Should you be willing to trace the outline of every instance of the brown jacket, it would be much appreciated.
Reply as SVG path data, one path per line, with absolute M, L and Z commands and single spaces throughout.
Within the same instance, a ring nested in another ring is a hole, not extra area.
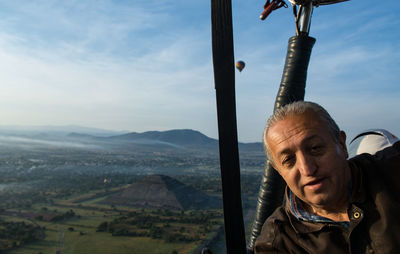
M 400 253 L 400 141 L 391 147 L 379 152 L 374 156 L 363 154 L 348 161 L 352 171 L 353 187 L 351 202 L 348 211 L 350 222 L 349 228 L 336 224 L 300 221 L 293 215 L 288 204 L 279 207 L 267 220 L 264 224 L 262 231 L 255 244 L 255 254 L 276 253 L 294 253 L 298 254 L 305 253 L 379 253 Z

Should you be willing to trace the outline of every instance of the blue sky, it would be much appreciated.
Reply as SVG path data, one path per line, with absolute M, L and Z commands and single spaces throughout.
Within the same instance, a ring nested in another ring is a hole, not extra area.
M 217 124 L 211 49 L 210 1 L 157 0 L 111 1 L 106 0 L 64 1 L 12 1 L 0 0 L 0 125 L 77 125 L 115 130 L 137 131 L 179 129 L 185 128 L 196 129 L 211 137 L 217 138 Z M 400 69 L 400 54 L 398 50 L 400 43 L 400 2 L 393 0 L 382 3 L 370 0 L 352 1 L 314 9 L 310 35 L 317 39 L 311 58 L 305 99 L 315 101 L 325 106 L 350 138 L 359 131 L 370 128 L 386 128 L 400 136 L 400 91 L 397 73 Z M 236 73 L 236 85 L 239 139 L 246 142 L 260 141 L 264 124 L 271 113 L 282 73 L 288 38 L 294 35 L 294 20 L 291 9 L 279 9 L 264 21 L 259 20 L 264 2 L 257 0 L 233 1 L 233 12 L 235 51 L 235 58 L 246 61 L 246 70 Z

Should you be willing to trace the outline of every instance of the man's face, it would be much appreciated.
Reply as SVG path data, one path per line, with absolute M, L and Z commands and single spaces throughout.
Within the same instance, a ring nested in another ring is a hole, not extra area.
M 341 206 L 347 199 L 349 190 L 350 172 L 346 159 L 348 156 L 345 143 L 346 135 L 341 131 L 340 142 L 336 142 L 329 131 L 327 125 L 319 119 L 317 115 L 312 111 L 308 111 L 301 115 L 288 116 L 282 120 L 275 123 L 269 130 L 267 136 L 267 140 L 272 158 L 275 163 L 275 167 L 295 195 L 313 208 L 320 208 L 327 209 Z

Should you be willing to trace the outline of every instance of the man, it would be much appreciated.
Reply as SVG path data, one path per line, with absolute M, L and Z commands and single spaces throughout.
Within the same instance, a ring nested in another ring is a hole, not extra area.
M 373 156 L 364 153 L 349 160 L 346 145 L 346 137 L 323 107 L 311 102 L 295 102 L 277 110 L 269 120 L 265 129 L 263 143 L 269 160 L 285 181 L 287 185 L 284 202 L 266 221 L 255 245 L 255 253 L 395 253 L 400 253 L 400 165 L 400 141 Z

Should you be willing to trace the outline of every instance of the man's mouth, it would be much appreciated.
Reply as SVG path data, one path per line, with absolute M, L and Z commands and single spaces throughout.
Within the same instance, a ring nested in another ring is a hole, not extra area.
M 320 178 L 310 181 L 304 185 L 304 187 L 312 190 L 316 190 L 322 187 L 323 185 L 323 181 L 324 183 L 325 178 Z

